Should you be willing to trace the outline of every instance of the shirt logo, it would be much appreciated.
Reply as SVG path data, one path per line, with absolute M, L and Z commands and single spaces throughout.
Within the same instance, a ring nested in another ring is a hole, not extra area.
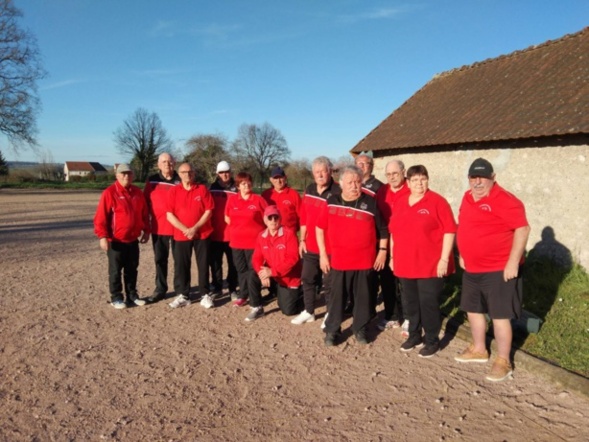
M 193 199 L 196 201 L 201 201 L 201 197 L 198 195 Z
M 367 209 L 367 205 L 366 203 L 362 203 L 360 206 L 361 211 L 362 210 L 366 210 Z
M 421 209 L 416 213 L 424 215 L 428 215 L 431 213 L 426 209 Z
M 285 250 L 286 248 L 284 244 L 278 244 L 276 247 L 276 249 L 281 250 Z
M 252 204 L 253 205 L 250 205 L 246 208 L 249 210 L 257 210 L 257 207 L 256 206 Z
M 489 212 L 492 212 L 491 206 L 488 204 L 483 204 L 479 206 L 481 210 Z

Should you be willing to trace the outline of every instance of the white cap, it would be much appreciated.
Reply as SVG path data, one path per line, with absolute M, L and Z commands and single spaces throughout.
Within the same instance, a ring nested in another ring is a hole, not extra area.
M 220 162 L 219 162 L 216 169 L 216 173 L 225 172 L 230 171 L 231 169 L 229 163 L 226 161 L 222 161 Z

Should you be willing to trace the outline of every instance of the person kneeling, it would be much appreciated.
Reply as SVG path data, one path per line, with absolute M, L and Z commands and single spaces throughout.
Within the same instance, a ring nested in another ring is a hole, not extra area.
M 252 258 L 252 266 L 264 287 L 269 287 L 272 281 L 276 282 L 278 305 L 283 314 L 290 316 L 298 313 L 302 307 L 301 274 L 302 266 L 298 251 L 298 242 L 296 234 L 293 230 L 281 225 L 281 217 L 276 206 L 268 206 L 264 212 L 264 222 L 267 228 L 259 234 Z M 261 301 L 252 307 L 250 314 L 246 317 L 246 321 L 253 321 L 264 314 Z M 249 298 L 252 304 L 253 299 Z

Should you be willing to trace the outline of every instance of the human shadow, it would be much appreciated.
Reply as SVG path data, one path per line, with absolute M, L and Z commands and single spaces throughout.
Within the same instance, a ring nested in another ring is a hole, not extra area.
M 555 231 L 551 226 L 547 226 L 542 230 L 541 238 L 527 254 L 523 272 L 523 308 L 537 316 L 541 321 L 545 320 L 557 297 L 560 286 L 567 275 L 573 268 L 573 259 L 570 250 L 556 239 Z

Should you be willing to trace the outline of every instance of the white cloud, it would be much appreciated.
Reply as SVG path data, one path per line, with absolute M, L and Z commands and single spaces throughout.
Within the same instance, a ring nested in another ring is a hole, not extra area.
M 69 80 L 65 80 L 58 82 L 57 82 L 40 87 L 40 91 L 55 89 L 61 88 L 76 84 L 82 83 L 86 81 L 87 80 L 71 79 L 67 79 Z
M 381 8 L 372 11 L 366 12 L 362 12 L 357 14 L 351 15 L 341 15 L 338 17 L 338 21 L 346 23 L 354 23 L 362 21 L 372 20 L 391 19 L 399 15 L 403 10 L 396 8 Z

